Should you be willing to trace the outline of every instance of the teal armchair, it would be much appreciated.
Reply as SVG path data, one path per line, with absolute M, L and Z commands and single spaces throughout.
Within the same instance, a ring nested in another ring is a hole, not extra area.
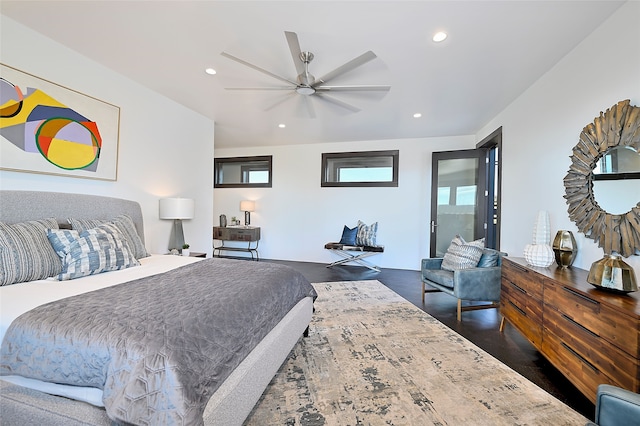
M 597 391 L 595 418 L 595 423 L 587 423 L 588 426 L 640 426 L 640 394 L 614 386 L 605 384 L 600 384 Z
M 435 258 L 421 259 L 422 300 L 424 304 L 426 292 L 435 291 L 442 291 L 457 298 L 457 319 L 461 322 L 461 312 L 470 310 L 498 308 L 500 299 L 502 257 L 506 254 L 496 250 L 485 248 L 477 267 L 452 271 L 441 269 L 443 258 Z M 489 303 L 462 306 L 462 300 L 469 301 L 480 301 Z

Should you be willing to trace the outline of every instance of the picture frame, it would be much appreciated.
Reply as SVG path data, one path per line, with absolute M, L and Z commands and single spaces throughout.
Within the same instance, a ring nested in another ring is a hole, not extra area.
M 2 101 L 0 107 L 0 169 L 12 171 L 113 181 L 117 180 L 120 108 L 114 105 L 4 64 L 0 63 L 0 97 Z

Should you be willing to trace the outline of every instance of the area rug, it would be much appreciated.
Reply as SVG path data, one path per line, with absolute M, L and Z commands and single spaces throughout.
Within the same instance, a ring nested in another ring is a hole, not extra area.
M 271 383 L 247 420 L 245 425 L 303 425 L 307 426 L 336 425 L 584 425 L 588 420 L 534 384 L 377 281 L 350 281 L 313 284 L 318 293 L 309 336 L 300 340 Z

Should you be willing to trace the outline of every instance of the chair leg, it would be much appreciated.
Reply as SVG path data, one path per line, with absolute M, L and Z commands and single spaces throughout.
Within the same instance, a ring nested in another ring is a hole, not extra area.
M 459 299 L 457 301 L 457 320 L 460 321 L 461 321 L 462 302 L 462 301 L 463 300 Z
M 499 331 L 502 333 L 504 330 L 505 322 L 505 318 L 506 317 L 502 316 L 500 324 Z
M 425 292 L 426 294 L 425 284 L 426 283 L 422 282 L 422 302 L 424 305 L 425 299 Z

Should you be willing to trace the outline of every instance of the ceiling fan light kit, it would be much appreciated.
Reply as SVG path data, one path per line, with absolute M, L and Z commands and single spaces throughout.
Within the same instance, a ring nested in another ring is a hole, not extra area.
M 328 82 L 369 62 L 377 57 L 372 51 L 368 51 L 324 75 L 317 80 L 309 71 L 309 64 L 314 58 L 314 54 L 308 51 L 301 51 L 298 38 L 296 33 L 284 31 L 287 40 L 297 74 L 296 81 L 283 77 L 225 52 L 221 52 L 221 55 L 269 76 L 288 84 L 284 87 L 265 87 L 225 88 L 229 90 L 291 90 L 300 95 L 304 95 L 306 100 L 312 97 L 335 105 L 352 112 L 357 112 L 361 110 L 350 104 L 326 94 L 329 92 L 390 91 L 390 85 L 351 85 L 331 86 L 327 85 Z M 313 119 L 316 115 L 307 101 L 309 114 Z M 270 109 L 290 98 L 285 98 L 266 109 Z

